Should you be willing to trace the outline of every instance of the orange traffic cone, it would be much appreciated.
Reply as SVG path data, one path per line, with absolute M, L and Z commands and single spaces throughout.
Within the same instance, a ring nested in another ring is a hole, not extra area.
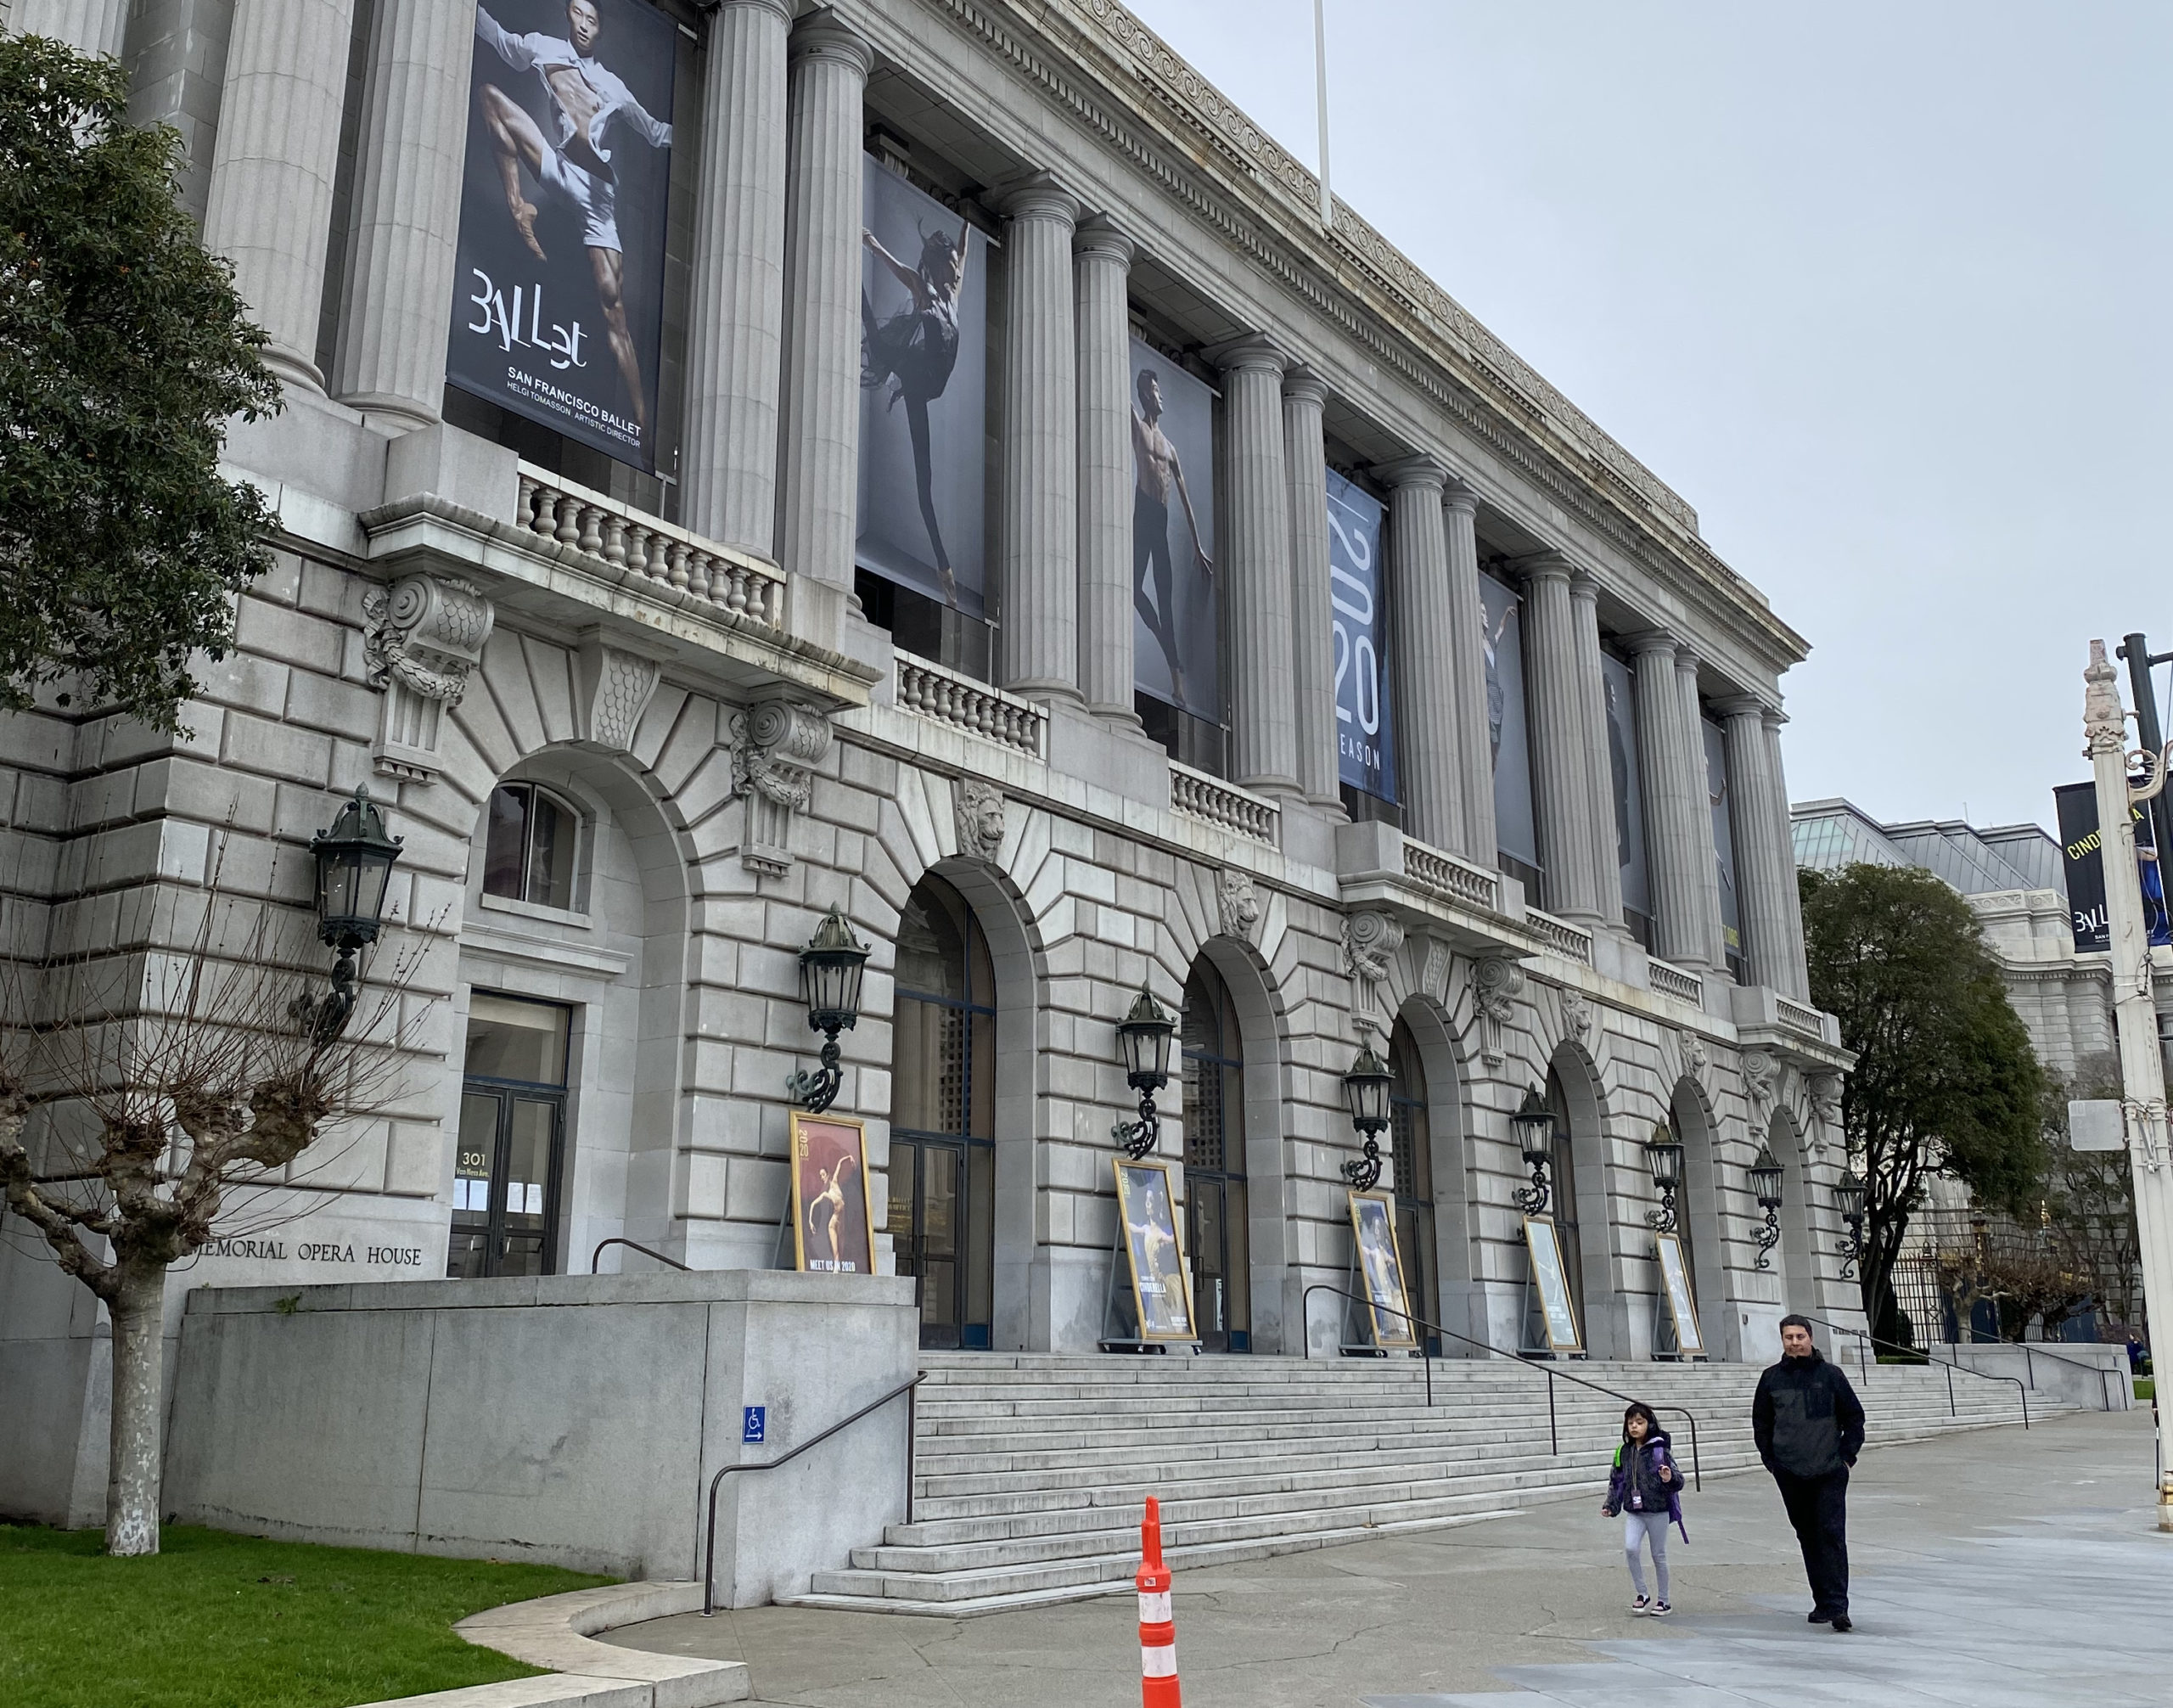
M 1138 1593 L 1143 1708 L 1181 1708 L 1181 1688 L 1176 1670 L 1171 1572 L 1163 1562 L 1158 1500 L 1148 1497 L 1142 1528 L 1142 1564 L 1134 1581 Z

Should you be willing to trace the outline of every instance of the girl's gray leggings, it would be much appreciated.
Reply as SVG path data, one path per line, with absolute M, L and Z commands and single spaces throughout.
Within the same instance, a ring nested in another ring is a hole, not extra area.
M 1622 1515 L 1625 1522 L 1624 1545 L 1629 1572 L 1636 1593 L 1642 1598 L 1648 1593 L 1640 1541 L 1648 1542 L 1657 1581 L 1659 1601 L 1670 1601 L 1670 1584 L 1666 1551 L 1669 1516 L 1666 1512 L 1625 1511 Z

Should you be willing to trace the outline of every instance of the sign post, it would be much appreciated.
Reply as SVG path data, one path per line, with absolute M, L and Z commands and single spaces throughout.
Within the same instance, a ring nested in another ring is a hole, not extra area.
M 2105 903 L 2122 1087 L 2122 1109 L 2137 1211 L 2144 1296 L 2153 1333 L 2163 1322 L 2173 1322 L 2173 1175 L 2168 1171 L 2165 1085 L 2152 986 L 2149 941 L 2140 890 L 2122 880 L 2105 885 Z M 2092 640 L 2086 678 L 2086 755 L 2092 760 L 2108 873 L 2125 874 L 2136 860 L 2124 709 L 2115 671 L 2108 660 L 2103 641 Z M 2159 1433 L 2159 1530 L 2173 1532 L 2173 1443 L 2168 1443 L 2165 1413 L 2153 1407 Z M 2164 784 L 2163 754 L 2149 754 L 2151 793 Z

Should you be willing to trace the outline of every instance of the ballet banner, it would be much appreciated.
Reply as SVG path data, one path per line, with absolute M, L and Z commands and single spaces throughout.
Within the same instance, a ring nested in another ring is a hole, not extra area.
M 1223 722 L 1219 674 L 1219 609 L 1214 497 L 1214 391 L 1174 362 L 1136 339 L 1130 344 L 1134 473 L 1135 684 L 1138 692 L 1211 724 Z

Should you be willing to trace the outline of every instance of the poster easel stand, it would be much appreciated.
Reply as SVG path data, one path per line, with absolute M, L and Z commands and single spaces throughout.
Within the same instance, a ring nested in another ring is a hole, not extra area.
M 1546 1341 L 1544 1310 L 1536 1284 L 1528 1269 L 1524 1292 L 1524 1303 L 1518 1357 L 1530 1360 L 1552 1360 L 1558 1356 Z
M 1671 1313 L 1664 1293 L 1657 1293 L 1654 1298 L 1653 1360 L 1659 1362 L 1683 1362 Z
M 1355 1243 L 1348 1267 L 1344 1309 L 1343 1336 L 1339 1349 L 1340 1356 L 1347 1357 L 1368 1357 L 1384 1358 L 1389 1356 L 1388 1350 L 1378 1346 L 1371 1310 L 1357 1303 L 1362 1295 L 1361 1286 L 1362 1278 Z M 1353 1323 L 1359 1324 L 1360 1339 L 1353 1336 Z
M 1165 1354 L 1165 1344 L 1140 1338 L 1133 1301 L 1121 1279 L 1128 1257 L 1124 1246 L 1125 1229 L 1120 1216 L 1113 1241 L 1103 1331 L 1098 1348 L 1103 1352 L 1135 1355 Z

